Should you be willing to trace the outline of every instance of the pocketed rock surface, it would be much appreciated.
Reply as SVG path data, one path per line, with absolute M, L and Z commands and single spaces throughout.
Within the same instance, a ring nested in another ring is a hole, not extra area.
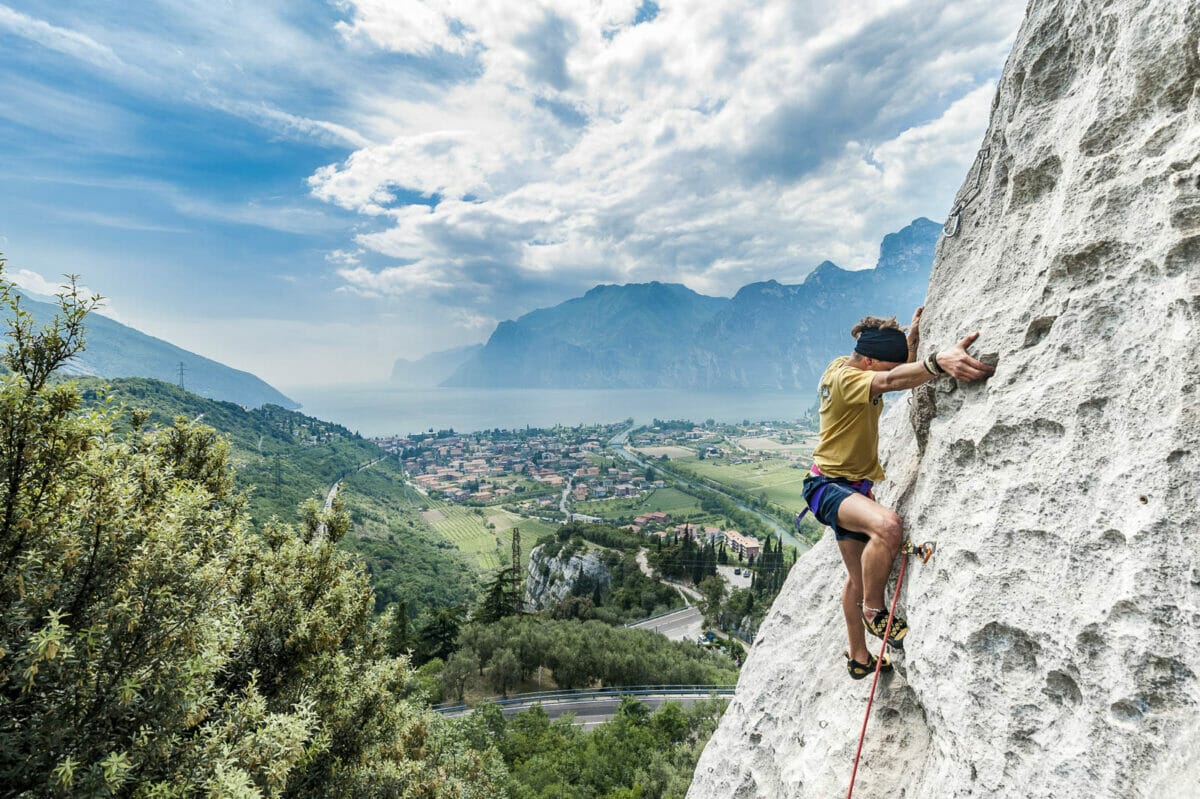
M 896 673 L 880 682 L 854 797 L 1195 797 L 1200 776 L 1200 350 L 1200 1 L 1092 2 L 1034 0 L 1004 70 L 981 153 L 955 201 L 964 204 L 957 235 L 940 240 L 924 316 L 922 355 L 980 329 L 974 352 L 999 359 L 996 375 L 984 384 L 959 385 L 946 378 L 924 396 L 891 395 L 881 440 L 887 477 L 879 499 L 899 511 L 913 540 L 939 544 L 931 563 L 910 565 L 901 598 L 912 629 Z M 845 797 L 870 683 L 849 680 L 840 654 L 845 646 L 838 596 L 845 573 L 829 534 L 795 566 L 758 638 L 729 709 L 699 762 L 689 797 Z

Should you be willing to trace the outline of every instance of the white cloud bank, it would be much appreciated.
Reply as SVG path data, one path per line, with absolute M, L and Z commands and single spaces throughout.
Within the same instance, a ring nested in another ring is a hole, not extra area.
M 510 314 L 558 288 L 561 299 L 595 282 L 677 280 L 701 291 L 724 295 L 755 279 L 797 280 L 825 257 L 851 269 L 873 264 L 881 237 L 921 215 L 943 218 L 984 131 L 996 78 L 1016 30 L 1024 4 L 989 0 L 839 3 L 774 0 L 717 4 L 700 0 L 664 1 L 653 19 L 634 25 L 643 7 L 639 0 L 544 0 L 522 3 L 354 0 L 339 30 L 350 45 L 416 56 L 453 53 L 477 58 L 475 78 L 448 86 L 425 101 L 377 99 L 374 128 L 392 127 L 396 135 L 316 171 L 309 181 L 314 196 L 365 215 L 376 225 L 356 238 L 359 248 L 395 262 L 390 266 L 346 264 L 338 270 L 346 289 L 370 296 L 429 296 L 448 304 Z M 399 204 L 415 194 L 440 200 L 435 206 Z

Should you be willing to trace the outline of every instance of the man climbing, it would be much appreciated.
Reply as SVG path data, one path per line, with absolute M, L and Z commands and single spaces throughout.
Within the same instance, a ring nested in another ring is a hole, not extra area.
M 966 383 L 992 375 L 994 368 L 971 357 L 965 350 L 980 336 L 978 332 L 966 336 L 956 345 L 916 362 L 922 308 L 916 309 L 907 337 L 894 319 L 864 318 L 850 332 L 857 341 L 853 354 L 837 358 L 827 367 L 820 382 L 820 432 L 811 473 L 804 481 L 803 492 L 807 505 L 821 523 L 833 528 L 848 575 L 842 595 L 842 606 L 848 633 L 847 667 L 851 677 L 859 680 L 876 670 L 876 659 L 867 648 L 864 629 L 883 639 L 888 617 L 884 601 L 884 586 L 903 539 L 902 521 L 896 513 L 875 501 L 870 487 L 886 476 L 878 460 L 878 421 L 883 410 L 882 394 L 914 388 L 946 373 Z M 909 630 L 903 618 L 894 617 L 888 641 L 898 647 Z M 885 655 L 883 669 L 892 667 Z

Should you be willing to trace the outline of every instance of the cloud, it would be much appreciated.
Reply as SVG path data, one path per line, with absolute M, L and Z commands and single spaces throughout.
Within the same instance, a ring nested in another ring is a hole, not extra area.
M 45 21 L 28 16 L 5 5 L 0 5 L 0 28 L 39 44 L 48 49 L 106 68 L 118 68 L 124 65 L 111 48 L 80 32 L 63 27 L 56 26 Z
M 6 277 L 18 287 L 33 295 L 40 301 L 55 301 L 55 296 L 64 292 L 67 288 L 66 276 L 53 281 L 32 270 L 22 268 L 6 272 Z M 118 321 L 122 321 L 120 317 L 112 307 L 107 297 L 104 297 L 94 312 Z M 80 297 L 89 298 L 99 293 L 84 285 L 77 285 L 76 289 Z
M 315 171 L 309 182 L 314 196 L 370 218 L 372 229 L 355 235 L 359 248 L 400 263 L 338 270 L 346 289 L 376 297 L 424 296 L 491 316 L 529 310 L 533 298 L 561 292 L 558 301 L 596 282 L 672 279 L 709 293 L 730 294 L 746 282 L 774 277 L 794 281 L 827 257 L 850 269 L 873 265 L 881 237 L 921 215 L 943 217 L 986 125 L 990 95 L 1024 7 L 1016 2 L 866 2 L 849 14 L 841 3 L 762 0 L 719 5 L 693 0 L 662 4 L 651 17 L 639 2 L 572 3 L 544 0 L 501 11 L 491 3 L 353 1 L 344 35 L 386 50 L 416 54 L 444 51 L 471 54 L 481 66 L 474 80 L 447 87 L 427 102 L 395 104 L 398 134 Z M 430 206 L 402 205 L 405 192 L 441 198 Z

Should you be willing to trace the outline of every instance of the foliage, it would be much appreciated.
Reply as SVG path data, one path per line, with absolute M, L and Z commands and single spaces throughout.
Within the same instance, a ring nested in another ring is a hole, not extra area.
M 576 579 L 569 594 L 557 604 L 546 609 L 549 615 L 562 619 L 597 619 L 616 625 L 643 618 L 678 607 L 681 601 L 675 589 L 644 574 L 637 563 L 636 554 L 647 543 L 644 537 L 607 525 L 572 522 L 562 526 L 554 537 L 541 543 L 538 558 L 547 569 L 546 562 L 556 557 L 565 562 L 572 554 L 588 549 L 585 542 L 614 548 L 600 553 L 608 573 L 608 582 L 601 583 L 580 574 Z
M 558 685 L 564 688 L 583 687 L 595 684 L 612 685 L 666 684 L 729 685 L 737 681 L 736 669 L 728 659 L 701 651 L 691 644 L 670 641 L 652 631 L 611 626 L 599 621 L 556 620 L 543 617 L 521 616 L 506 618 L 496 623 L 485 625 L 472 623 L 464 627 L 458 643 L 459 650 L 472 652 L 480 664 L 488 664 L 500 649 L 511 649 L 520 664 L 522 678 L 526 678 L 540 666 L 551 669 Z
M 230 461 L 236 467 L 234 480 L 248 498 L 246 511 L 252 526 L 262 529 L 273 518 L 290 518 L 299 504 L 313 497 L 323 497 L 333 483 L 341 480 L 341 493 L 353 525 L 339 545 L 361 555 L 375 587 L 379 612 L 396 601 L 407 601 L 410 611 L 465 602 L 475 593 L 474 577 L 460 555 L 416 511 L 421 497 L 405 485 L 399 466 L 374 444 L 337 425 L 270 405 L 251 411 L 232 403 L 202 398 L 170 384 L 143 378 L 124 378 L 107 381 L 91 378 L 79 382 L 84 406 L 109 409 L 134 408 L 145 412 L 144 423 L 159 430 L 172 426 L 177 418 L 198 419 L 222 432 Z M 117 419 L 117 429 L 132 433 L 128 422 Z
M 573 724 L 570 715 L 552 721 L 540 705 L 525 711 L 506 722 L 495 705 L 485 705 L 468 718 L 453 722 L 478 745 L 497 746 L 509 770 L 508 792 L 515 799 L 580 799 L 634 797 L 645 799 L 683 799 L 701 752 L 718 723 L 725 704 L 719 699 L 702 700 L 686 708 L 669 701 L 653 712 L 632 697 L 626 697 L 614 718 L 588 732 Z
M 637 534 L 609 525 L 588 523 L 577 521 L 573 521 L 561 526 L 555 535 L 558 540 L 564 542 L 576 537 L 583 539 L 602 546 L 625 551 L 635 551 L 646 544 L 645 538 Z
M 697 536 L 686 534 L 676 535 L 669 541 L 664 542 L 648 555 L 650 565 L 661 575 L 675 579 L 686 579 L 697 585 L 706 577 L 716 575 L 717 553 L 715 545 L 710 542 L 700 542 Z
M 406 661 L 383 653 L 383 630 L 370 620 L 374 602 L 366 575 L 336 546 L 351 524 L 342 508 L 306 504 L 298 529 L 273 522 L 252 533 L 245 496 L 237 491 L 228 443 L 210 428 L 184 420 L 149 428 L 144 412 L 122 417 L 111 405 L 85 409 L 75 384 L 47 384 L 48 374 L 76 349 L 89 302 L 68 289 L 57 322 L 40 333 L 28 325 L 7 284 L 0 281 L 0 295 L 14 311 L 6 363 L 11 372 L 0 381 L 0 717 L 0 796 L 479 796 L 496 794 L 504 778 L 503 764 L 491 754 L 435 746 L 443 732 L 427 713 L 405 699 L 412 679 Z

